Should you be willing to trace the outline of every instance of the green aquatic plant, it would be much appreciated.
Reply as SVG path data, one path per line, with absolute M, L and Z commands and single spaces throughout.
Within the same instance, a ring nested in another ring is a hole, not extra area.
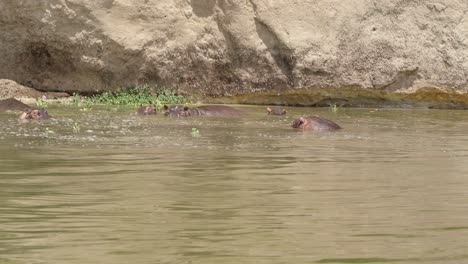
M 77 133 L 81 131 L 81 128 L 79 124 L 75 122 L 72 127 L 74 133 Z
M 193 137 L 200 137 L 200 131 L 196 128 L 192 128 L 191 135 Z
M 191 99 L 187 97 L 182 95 L 177 94 L 173 91 L 169 89 L 164 88 L 157 91 L 157 99 L 160 103 L 161 105 L 168 104 L 184 104 L 189 102 L 190 100 Z
M 48 106 L 48 102 L 42 98 L 37 98 L 36 102 L 36 106 L 40 108 L 47 108 Z
M 80 106 L 80 111 L 88 111 L 92 109 L 92 103 L 90 102 L 91 101 L 85 100 L 78 104 L 79 108 Z
M 72 103 L 78 106 L 80 111 L 88 111 L 92 109 L 91 107 L 93 104 L 93 103 L 89 98 L 78 95 L 80 94 L 74 93 L 72 96 Z
M 71 97 L 71 102 L 75 104 L 79 104 L 83 99 L 83 98 L 80 94 L 76 93 L 73 93 Z
M 156 105 L 158 108 L 165 104 L 183 104 L 190 101 L 188 97 L 178 94 L 174 91 L 166 88 L 152 89 L 148 86 L 145 85 L 141 86 L 134 86 L 123 89 L 119 91 L 111 92 L 106 92 L 89 97 L 83 97 L 75 94 L 72 101 L 78 105 L 88 103 L 87 108 L 92 105 L 96 104 L 119 105 L 131 105 L 135 106 L 142 105 Z

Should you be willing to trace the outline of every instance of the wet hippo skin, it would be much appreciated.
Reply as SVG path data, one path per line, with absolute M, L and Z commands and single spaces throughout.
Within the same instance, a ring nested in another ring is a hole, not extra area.
M 165 115 L 174 117 L 183 116 L 240 116 L 243 112 L 240 110 L 232 107 L 221 105 L 211 105 L 201 106 L 193 108 L 185 107 L 181 108 L 178 104 L 177 106 L 173 106 L 169 107 L 164 105 L 164 109 L 166 110 Z
M 140 106 L 137 110 L 137 114 L 140 115 L 150 115 L 155 114 L 157 113 L 156 108 L 155 106 L 149 105 L 147 106 Z
M 301 130 L 318 131 L 331 131 L 341 129 L 341 127 L 337 124 L 327 119 L 316 116 L 308 116 L 306 117 L 301 117 L 293 121 L 292 126 L 293 128 Z

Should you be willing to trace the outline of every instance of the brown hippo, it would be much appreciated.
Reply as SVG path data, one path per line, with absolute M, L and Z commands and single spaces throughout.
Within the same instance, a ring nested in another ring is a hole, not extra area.
M 294 128 L 303 130 L 316 131 L 329 131 L 341 129 L 341 127 L 337 124 L 329 120 L 316 116 L 301 117 L 300 118 L 293 121 L 292 126 Z
M 140 115 L 148 115 L 155 114 L 157 113 L 156 108 L 156 107 L 152 105 L 147 105 L 149 106 L 140 106 L 137 110 L 137 114 Z
M 239 116 L 243 113 L 241 110 L 227 106 L 221 105 L 211 105 L 201 106 L 193 108 L 186 107 L 182 107 L 179 105 L 168 107 L 164 106 L 166 116 L 176 117 L 183 116 Z
M 24 111 L 31 108 L 30 106 L 25 104 L 20 101 L 13 98 L 7 98 L 9 99 L 0 100 L 0 112 L 13 111 Z
M 287 110 L 283 108 L 273 108 L 273 109 L 269 107 L 267 107 L 267 111 L 269 115 L 285 115 L 287 112 Z
M 174 105 L 170 106 L 164 105 L 163 107 L 165 111 L 165 115 L 168 115 L 169 112 L 180 111 L 184 111 L 182 110 L 186 107 L 182 105 Z
M 21 111 L 19 118 L 23 120 L 42 119 L 46 119 L 50 117 L 47 111 L 48 110 L 34 108 L 21 102 L 20 101 L 13 98 L 9 98 L 4 100 L 0 100 L 0 112 L 11 111 Z
M 25 111 L 23 111 L 19 117 L 22 120 L 29 120 L 46 119 L 50 118 L 49 114 L 48 114 L 47 110 L 46 110 L 42 108 L 40 109 L 30 108 Z

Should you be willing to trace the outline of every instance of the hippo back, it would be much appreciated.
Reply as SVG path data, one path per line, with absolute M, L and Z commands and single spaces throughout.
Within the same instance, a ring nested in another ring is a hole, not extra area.
M 189 108 L 190 114 L 190 115 L 195 116 L 238 116 L 242 114 L 242 111 L 238 109 L 227 106 L 221 105 L 205 105 L 207 106 L 202 106 L 190 109 Z
M 341 129 L 341 127 L 337 124 L 327 119 L 316 116 L 310 116 L 306 117 L 301 117 L 298 119 L 294 120 L 293 124 L 292 125 L 293 128 L 298 128 L 304 130 L 325 131 L 329 131 Z
M 317 127 L 317 130 L 337 130 L 342 128 L 337 124 L 327 119 L 316 116 L 312 116 L 308 117 L 310 121 L 314 120 L 310 124 L 310 126 L 314 126 Z
M 165 116 L 176 117 L 182 116 L 185 111 L 186 111 L 186 107 L 182 105 L 174 105 L 170 106 L 164 105 L 163 108 L 165 112 L 164 113 Z

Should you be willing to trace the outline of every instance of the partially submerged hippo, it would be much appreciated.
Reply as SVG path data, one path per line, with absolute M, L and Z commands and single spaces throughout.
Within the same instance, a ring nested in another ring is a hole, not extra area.
M 13 98 L 7 98 L 9 99 L 0 100 L 0 112 L 13 111 L 21 111 L 19 118 L 22 120 L 45 119 L 51 118 L 50 117 L 48 113 L 47 110 L 43 109 L 34 108 L 30 106 L 25 104 L 20 101 Z
M 20 101 L 13 98 L 7 98 L 9 99 L 0 100 L 0 112 L 13 111 L 24 111 L 31 108 L 30 106 L 25 104 Z
M 292 126 L 294 128 L 303 130 L 316 131 L 329 131 L 341 129 L 341 127 L 337 124 L 329 120 L 316 116 L 301 117 L 300 118 L 293 121 Z
M 30 108 L 23 112 L 22 112 L 20 116 L 18 117 L 22 120 L 29 120 L 46 119 L 50 118 L 49 114 L 48 114 L 47 110 L 46 110 L 42 108 L 40 109 Z
M 267 111 L 269 115 L 285 115 L 287 112 L 287 110 L 283 108 L 277 108 L 279 107 L 273 108 L 267 107 Z
M 157 113 L 156 108 L 156 107 L 152 105 L 147 105 L 149 106 L 140 106 L 137 110 L 137 114 L 140 115 L 148 115 L 155 114 Z
M 184 105 L 174 105 L 170 106 L 164 105 L 163 108 L 165 111 L 166 116 L 168 112 L 178 111 L 182 111 L 185 107 Z
M 164 106 L 166 116 L 176 117 L 183 116 L 239 116 L 243 113 L 241 110 L 227 106 L 221 105 L 211 105 L 201 106 L 193 108 L 186 107 L 182 107 L 179 105 L 169 107 Z

